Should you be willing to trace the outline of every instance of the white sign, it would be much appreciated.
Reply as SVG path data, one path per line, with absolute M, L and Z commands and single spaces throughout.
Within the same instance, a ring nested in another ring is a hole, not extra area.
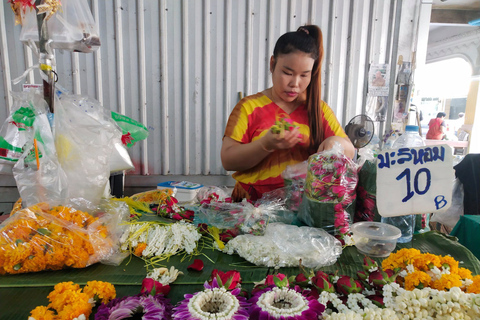
M 385 150 L 377 156 L 377 190 L 376 195 L 379 214 L 385 217 L 399 216 L 413 214 L 432 213 L 436 211 L 448 209 L 451 203 L 454 175 L 452 149 L 447 145 L 438 145 L 426 147 L 404 148 Z

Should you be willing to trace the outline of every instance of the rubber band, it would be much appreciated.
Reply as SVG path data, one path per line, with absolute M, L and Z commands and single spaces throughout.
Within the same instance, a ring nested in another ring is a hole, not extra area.
M 37 170 L 41 169 L 40 168 L 39 155 L 37 143 L 37 139 L 34 139 L 34 147 L 36 162 L 37 166 Z

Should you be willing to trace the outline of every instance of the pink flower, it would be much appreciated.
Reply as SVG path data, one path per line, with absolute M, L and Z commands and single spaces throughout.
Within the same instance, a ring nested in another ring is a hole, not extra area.
M 345 234 L 349 232 L 349 230 L 350 230 L 348 225 L 344 227 L 339 230 L 341 234 Z
M 341 203 L 337 203 L 336 205 L 335 203 L 334 210 L 336 212 L 343 212 L 343 207 Z
M 336 185 L 338 186 L 334 186 L 331 188 L 332 192 L 338 196 L 338 198 L 342 198 L 345 194 L 346 193 L 346 189 L 345 186 L 341 185 Z
M 170 291 L 170 286 L 168 285 L 163 285 L 159 282 L 151 278 L 144 278 L 142 282 L 142 286 L 141 291 L 143 293 L 149 293 L 153 295 L 158 294 L 163 294 L 165 297 Z

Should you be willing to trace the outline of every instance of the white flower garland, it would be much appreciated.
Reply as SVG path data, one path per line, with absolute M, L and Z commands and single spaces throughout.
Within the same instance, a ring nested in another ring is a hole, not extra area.
M 122 236 L 120 240 L 122 250 L 126 251 L 135 247 L 140 243 L 147 243 L 147 247 L 143 250 L 142 255 L 147 258 L 155 256 L 168 255 L 174 255 L 184 250 L 189 254 L 193 252 L 197 246 L 197 242 L 201 237 L 194 225 L 183 221 L 180 221 L 173 224 L 165 225 L 148 222 L 130 224 L 129 228 Z
M 166 268 L 162 267 L 163 268 L 155 268 L 152 272 L 147 274 L 146 278 L 151 278 L 160 283 L 163 285 L 168 285 L 176 280 L 178 276 L 184 274 L 173 266 L 171 266 L 170 270 Z
M 196 319 L 231 319 L 239 309 L 240 305 L 238 299 L 224 288 L 215 288 L 211 289 L 207 289 L 198 293 L 189 300 L 188 309 L 191 315 Z
M 302 294 L 288 288 L 282 288 L 274 287 L 271 291 L 267 291 L 260 296 L 256 304 L 264 311 L 268 312 L 268 314 L 273 316 L 279 319 L 282 317 L 287 318 L 296 316 L 301 315 L 304 311 L 309 309 L 308 301 Z M 286 303 L 290 307 L 286 308 L 284 307 L 280 308 L 275 305 L 279 303 Z

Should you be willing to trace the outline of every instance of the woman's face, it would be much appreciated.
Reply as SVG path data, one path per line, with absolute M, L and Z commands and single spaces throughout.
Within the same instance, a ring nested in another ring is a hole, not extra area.
M 287 102 L 293 102 L 306 90 L 311 80 L 312 69 L 315 61 L 309 54 L 300 51 L 296 51 L 288 54 L 279 55 L 275 61 L 273 55 L 270 61 L 270 68 L 272 72 L 273 90 L 273 95 Z

